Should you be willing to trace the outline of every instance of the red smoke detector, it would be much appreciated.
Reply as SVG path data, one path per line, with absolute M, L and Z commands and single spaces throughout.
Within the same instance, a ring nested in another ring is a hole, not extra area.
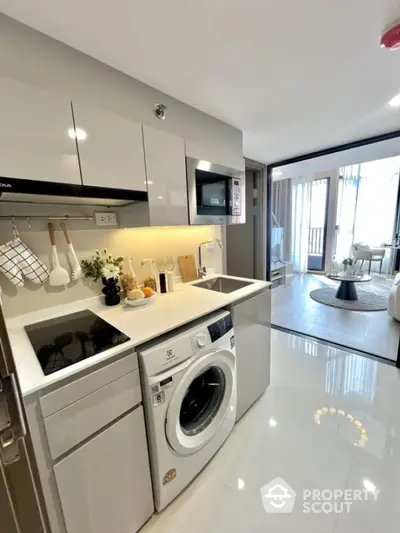
M 381 47 L 393 50 L 400 48 L 400 24 L 398 24 L 387 31 L 386 31 L 381 40 Z

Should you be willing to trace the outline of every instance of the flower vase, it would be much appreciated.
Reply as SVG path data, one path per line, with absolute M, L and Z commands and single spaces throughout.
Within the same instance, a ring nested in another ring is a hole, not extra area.
M 113 277 L 106 279 L 108 278 L 103 277 L 102 280 L 104 286 L 102 291 L 105 296 L 105 305 L 110 306 L 118 305 L 120 302 L 120 288 L 117 283 L 118 279 Z

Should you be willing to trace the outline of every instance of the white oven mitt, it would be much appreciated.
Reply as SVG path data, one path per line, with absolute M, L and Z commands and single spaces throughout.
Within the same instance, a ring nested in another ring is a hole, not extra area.
M 48 280 L 49 274 L 48 269 L 44 263 L 36 257 L 28 247 L 23 243 L 18 236 L 12 240 L 0 246 L 0 270 L 11 282 L 17 286 L 24 286 L 24 276 L 34 283 L 39 284 L 43 283 Z

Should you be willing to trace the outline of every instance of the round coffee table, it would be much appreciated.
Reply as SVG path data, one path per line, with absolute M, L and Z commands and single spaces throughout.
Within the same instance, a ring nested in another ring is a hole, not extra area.
M 357 275 L 352 276 L 346 275 L 334 275 L 328 274 L 327 276 L 328 278 L 336 281 L 340 281 L 340 284 L 336 293 L 336 298 L 343 300 L 349 300 L 351 301 L 358 300 L 358 295 L 356 290 L 355 283 L 368 282 L 372 280 L 372 277 L 368 275 L 357 276 Z

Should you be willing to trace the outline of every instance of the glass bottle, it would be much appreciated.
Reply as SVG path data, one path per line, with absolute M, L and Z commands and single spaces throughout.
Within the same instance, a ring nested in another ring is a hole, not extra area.
M 141 265 L 143 274 L 143 287 L 150 287 L 153 291 L 157 292 L 156 273 L 154 269 L 153 263 L 153 259 L 145 259 L 141 261 Z

